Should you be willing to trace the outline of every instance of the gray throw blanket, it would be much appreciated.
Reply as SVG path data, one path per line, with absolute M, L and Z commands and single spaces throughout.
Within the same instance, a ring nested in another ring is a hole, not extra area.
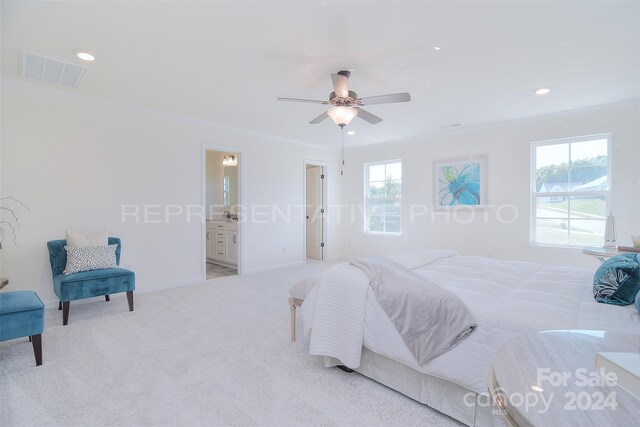
M 467 307 L 456 295 L 425 279 L 406 268 L 386 258 L 380 257 L 369 257 L 355 260 L 350 263 L 361 269 L 369 278 L 371 287 L 383 309 L 420 365 L 450 350 L 473 331 L 477 326 Z

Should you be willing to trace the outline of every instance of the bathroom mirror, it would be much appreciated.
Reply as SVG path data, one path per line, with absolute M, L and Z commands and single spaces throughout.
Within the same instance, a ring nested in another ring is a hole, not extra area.
M 223 213 L 227 211 L 232 215 L 237 214 L 239 200 L 238 169 L 239 159 L 237 153 L 231 153 L 209 149 L 207 149 L 205 155 L 205 204 L 207 220 L 218 220 Z
M 225 207 L 225 210 L 229 210 L 229 208 L 237 207 L 238 201 L 238 181 L 237 166 L 224 166 L 223 169 L 224 178 L 223 179 L 223 203 Z

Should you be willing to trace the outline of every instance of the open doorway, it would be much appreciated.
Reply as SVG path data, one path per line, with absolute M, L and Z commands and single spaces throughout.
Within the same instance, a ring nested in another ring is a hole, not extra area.
M 238 274 L 240 246 L 238 216 L 240 191 L 239 180 L 240 154 L 236 152 L 216 150 L 204 147 L 204 205 L 206 210 L 205 239 L 205 276 L 207 280 Z
M 305 251 L 307 260 L 324 260 L 326 256 L 326 216 L 326 165 L 321 163 L 309 162 L 305 162 L 305 205 L 306 209 L 305 240 Z

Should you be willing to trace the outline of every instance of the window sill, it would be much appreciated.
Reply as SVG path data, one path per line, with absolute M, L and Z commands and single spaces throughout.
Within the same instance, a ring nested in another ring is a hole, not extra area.
M 367 236 L 389 237 L 392 238 L 398 238 L 402 237 L 402 233 L 398 233 L 380 232 L 376 232 L 364 231 L 363 234 Z
M 571 251 L 580 252 L 586 247 L 592 247 L 595 245 L 587 245 L 589 244 L 581 245 L 558 245 L 543 243 L 533 242 L 529 242 L 528 245 L 529 248 L 538 249 L 556 249 L 566 251 Z

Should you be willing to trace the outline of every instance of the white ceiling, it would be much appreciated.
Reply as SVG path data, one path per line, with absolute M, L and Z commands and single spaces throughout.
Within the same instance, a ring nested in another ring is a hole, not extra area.
M 369 106 L 368 110 L 385 120 L 374 126 L 356 118 L 349 127 L 358 133 L 348 138 L 348 145 L 360 145 L 442 132 L 455 122 L 467 127 L 632 99 L 640 98 L 640 2 L 432 2 L 356 2 L 298 1 L 276 2 L 164 1 L 68 2 L 2 1 L 2 76 L 19 79 L 19 49 L 23 49 L 88 66 L 80 88 L 67 90 L 154 108 L 289 139 L 323 145 L 339 145 L 338 128 L 329 119 L 318 125 L 306 124 L 324 110 L 322 105 L 276 102 L 276 96 L 327 99 L 331 88 L 330 74 L 342 69 L 353 69 L 349 87 L 362 96 L 408 91 L 413 96 L 410 103 Z M 76 49 L 91 51 L 98 60 L 86 64 L 73 56 Z M 533 95 L 533 89 L 549 85 L 553 91 L 545 97 Z

